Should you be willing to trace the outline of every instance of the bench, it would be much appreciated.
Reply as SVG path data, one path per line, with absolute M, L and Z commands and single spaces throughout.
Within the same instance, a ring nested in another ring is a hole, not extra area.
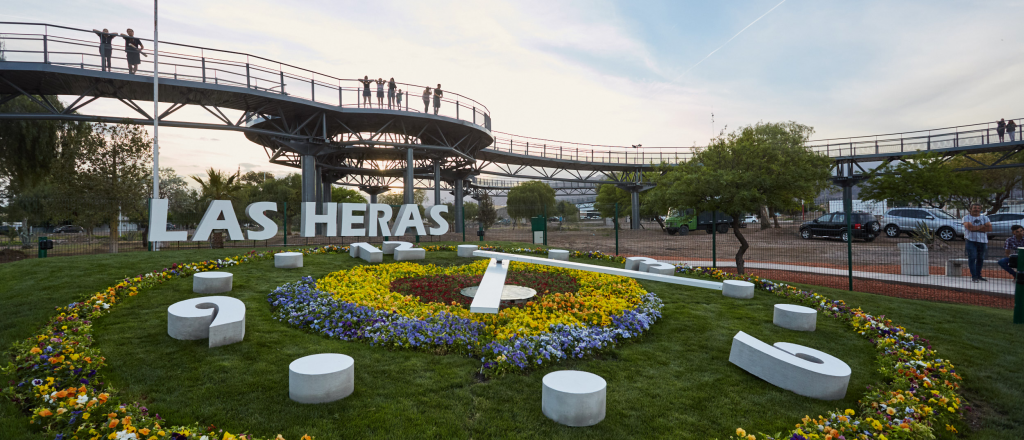
M 945 276 L 950 277 L 960 277 L 964 275 L 962 271 L 963 267 L 967 265 L 968 259 L 966 258 L 947 259 L 945 271 Z M 990 264 L 997 265 L 999 260 L 986 259 L 984 264 Z

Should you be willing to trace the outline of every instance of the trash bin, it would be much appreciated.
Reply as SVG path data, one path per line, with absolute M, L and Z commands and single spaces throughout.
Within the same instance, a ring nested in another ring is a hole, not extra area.
M 533 244 L 546 244 L 545 238 L 547 227 L 547 219 L 543 216 L 539 216 L 530 218 L 533 234 Z
M 901 275 L 923 276 L 929 276 L 929 271 L 928 248 L 924 243 L 898 243 L 900 254 Z

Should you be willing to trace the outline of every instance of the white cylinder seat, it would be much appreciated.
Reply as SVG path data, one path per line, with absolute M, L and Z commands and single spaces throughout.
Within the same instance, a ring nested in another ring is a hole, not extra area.
M 227 272 L 213 271 L 208 272 L 200 272 L 193 275 L 193 289 L 194 293 L 205 294 L 213 294 L 229 292 L 232 290 L 232 283 L 233 275 Z
M 796 331 L 815 331 L 816 327 L 817 310 L 811 308 L 789 304 L 776 304 L 774 308 L 773 323 L 777 326 Z
M 606 410 L 606 381 L 599 376 L 588 372 L 572 370 L 563 370 L 550 373 L 543 377 L 542 404 L 542 411 L 544 415 L 556 422 L 564 425 L 578 427 L 591 426 L 600 422 L 605 418 Z
M 555 260 L 568 261 L 569 255 L 569 250 L 548 249 L 548 258 Z
M 274 255 L 275 268 L 303 268 L 303 254 L 299 252 L 282 252 Z
M 457 256 L 460 257 L 470 258 L 474 256 L 473 252 L 479 249 L 477 245 L 458 245 L 457 250 Z
M 750 299 L 754 297 L 754 284 L 746 281 L 732 280 L 723 281 L 722 291 L 724 296 L 732 298 L 743 299 Z
M 289 395 L 290 399 L 299 403 L 313 404 L 330 402 L 342 399 L 352 394 L 354 387 L 354 360 L 350 356 L 333 353 L 323 353 L 302 357 L 292 362 L 289 366 Z
M 194 298 L 175 303 L 168 307 L 168 335 L 178 340 L 191 340 L 208 339 L 210 348 L 231 344 L 243 340 L 245 331 L 245 305 L 240 299 L 222 296 L 211 296 Z
M 397 261 L 421 260 L 425 259 L 425 249 L 421 248 L 416 248 L 402 249 L 401 248 L 393 250 L 394 256 L 394 260 Z

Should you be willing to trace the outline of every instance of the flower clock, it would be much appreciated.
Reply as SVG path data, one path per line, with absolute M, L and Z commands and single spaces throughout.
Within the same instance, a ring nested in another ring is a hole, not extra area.
M 470 313 L 469 299 L 460 293 L 463 288 L 477 285 L 487 266 L 485 260 L 461 266 L 444 267 L 407 263 L 358 266 L 350 270 L 331 273 L 319 280 L 308 278 L 276 288 L 268 297 L 276 319 L 333 338 L 345 340 L 366 340 L 377 346 L 422 350 L 437 353 L 457 353 L 481 358 L 483 373 L 493 375 L 528 370 L 544 364 L 571 358 L 582 358 L 641 335 L 661 316 L 662 303 L 655 294 L 647 292 L 634 279 L 583 271 L 520 263 L 512 263 L 506 283 L 536 289 L 537 295 L 530 302 L 504 305 L 497 314 Z

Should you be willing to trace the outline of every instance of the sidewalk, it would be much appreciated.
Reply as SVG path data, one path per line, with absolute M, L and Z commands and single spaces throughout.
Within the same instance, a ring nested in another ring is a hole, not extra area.
M 861 271 L 854 270 L 853 278 L 866 279 L 912 285 L 969 291 L 1008 296 L 1013 296 L 1015 290 L 1013 280 L 1007 279 L 991 279 L 987 282 L 973 283 L 969 277 L 951 277 L 943 275 L 915 276 Z M 818 274 L 830 276 L 848 277 L 848 270 L 795 265 L 768 263 L 746 263 L 744 268 L 755 269 L 788 271 Z M 665 261 L 674 264 L 683 264 L 694 266 L 711 267 L 711 261 Z M 722 261 L 716 265 L 720 268 L 732 268 L 737 265 L 733 262 Z

